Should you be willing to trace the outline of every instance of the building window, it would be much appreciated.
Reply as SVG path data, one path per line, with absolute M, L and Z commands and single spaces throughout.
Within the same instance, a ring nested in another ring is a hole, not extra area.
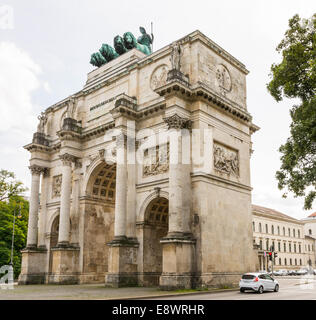
M 298 238 L 300 238 L 300 230 L 298 230 Z
M 310 251 L 310 245 L 308 245 L 308 251 Z
M 288 228 L 288 235 L 290 238 L 291 235 L 290 228 Z
M 299 244 L 299 253 L 301 253 L 301 244 Z
M 268 233 L 268 225 L 267 224 L 265 225 L 266 229 L 266 233 Z
M 296 254 L 296 244 L 294 244 L 294 251 Z
M 269 240 L 267 238 L 266 243 L 266 249 L 269 250 Z
M 293 237 L 295 237 L 295 229 L 293 229 Z
M 312 231 L 313 230 L 309 229 L 309 235 L 312 235 Z
M 290 265 L 292 265 L 292 259 L 290 259 Z
M 279 265 L 281 265 L 281 258 L 279 258 Z
M 291 243 L 289 243 L 289 252 L 291 252 Z
M 253 232 L 255 232 L 255 222 L 253 222 Z
M 271 233 L 274 234 L 274 226 L 272 224 L 271 229 Z
M 260 222 L 259 225 L 259 232 L 262 233 L 262 227 Z
M 284 242 L 284 252 L 286 252 L 286 242 Z
M 283 234 L 285 237 L 285 227 L 283 227 Z
M 280 253 L 281 249 L 281 244 L 282 243 L 278 242 L 278 250 Z
M 277 229 L 278 231 L 278 235 L 280 235 L 280 227 L 278 225 Z
M 287 259 L 285 257 L 284 261 L 284 265 L 287 265 Z
M 295 265 L 297 265 L 297 259 L 295 259 Z
M 260 249 L 261 251 L 263 248 L 263 244 L 261 239 L 259 243 Z
M 300 258 L 300 265 L 302 265 L 302 260 Z

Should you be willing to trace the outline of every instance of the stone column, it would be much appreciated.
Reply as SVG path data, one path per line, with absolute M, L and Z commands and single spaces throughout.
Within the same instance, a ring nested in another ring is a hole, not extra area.
M 183 156 L 182 152 L 190 152 L 190 150 L 183 150 L 184 146 L 182 143 L 183 134 L 182 129 L 191 129 L 191 121 L 175 114 L 170 117 L 163 119 L 167 124 L 170 131 L 170 153 L 169 176 L 169 230 L 167 236 L 160 241 L 163 248 L 163 263 L 162 267 L 163 271 L 160 277 L 160 288 L 164 290 L 181 289 L 188 289 L 194 287 L 194 275 L 195 269 L 194 264 L 195 260 L 195 242 L 190 231 L 189 221 L 190 217 L 190 204 L 185 198 L 189 196 L 191 183 L 190 176 L 190 164 L 183 164 Z
M 127 192 L 127 166 L 126 159 L 127 155 L 126 148 L 126 136 L 122 134 L 117 137 L 117 156 L 116 179 L 116 186 L 115 209 L 115 215 L 114 238 L 116 240 L 122 240 L 126 239 L 126 228 Z
M 38 230 L 38 221 L 39 199 L 40 176 L 43 169 L 43 168 L 37 165 L 33 165 L 29 167 L 31 171 L 32 175 L 31 192 L 30 200 L 29 215 L 28 225 L 27 244 L 27 248 L 36 248 L 37 246 Z
M 66 153 L 60 156 L 63 165 L 62 168 L 62 181 L 61 190 L 60 213 L 59 228 L 58 243 L 58 247 L 65 247 L 69 246 L 70 219 L 70 201 L 71 193 L 72 163 L 75 159 L 75 157 Z
M 136 240 L 136 174 L 137 170 L 136 159 L 136 144 L 135 146 L 136 137 L 135 122 L 128 122 L 127 131 L 127 191 L 127 216 L 126 221 L 127 219 L 126 234 L 128 239 L 132 239 Z
M 49 181 L 49 170 L 50 169 L 46 168 L 43 170 L 43 174 L 41 184 L 41 197 L 40 202 L 41 208 L 39 216 L 39 221 L 38 242 L 38 247 L 41 248 L 46 249 L 45 240 L 45 236 L 46 216 L 47 212 L 46 208 L 47 202 L 47 192 Z
M 127 162 L 126 139 L 126 135 L 122 134 L 117 137 L 117 157 L 116 180 L 115 216 L 114 234 L 114 238 L 108 245 L 110 246 L 108 264 L 108 272 L 105 277 L 105 285 L 111 287 L 130 286 L 134 286 L 138 284 L 137 269 L 137 253 L 139 244 L 131 234 L 129 239 L 127 236 L 127 180 Z
M 163 119 L 167 124 L 170 131 L 169 135 L 170 139 L 170 153 L 169 176 L 169 225 L 168 238 L 182 238 L 184 235 L 189 233 L 189 208 L 183 204 L 186 204 L 185 197 L 188 197 L 188 194 L 185 194 L 184 189 L 190 186 L 190 171 L 187 164 L 182 163 L 183 161 L 182 146 L 182 129 L 191 129 L 191 121 L 176 115 Z M 190 150 L 183 150 L 190 153 Z

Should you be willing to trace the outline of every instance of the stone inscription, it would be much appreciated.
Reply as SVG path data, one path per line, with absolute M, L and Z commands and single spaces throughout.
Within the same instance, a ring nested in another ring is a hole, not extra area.
M 215 142 L 214 143 L 213 153 L 214 161 L 214 166 L 215 170 L 219 171 L 219 172 L 228 174 L 229 175 L 233 175 L 237 177 L 239 177 L 239 162 L 238 151 L 231 149 L 228 148 L 222 145 Z

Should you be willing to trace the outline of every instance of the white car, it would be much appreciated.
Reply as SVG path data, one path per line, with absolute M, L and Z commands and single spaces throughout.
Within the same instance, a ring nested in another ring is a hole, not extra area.
M 247 290 L 251 290 L 261 294 L 265 291 L 273 291 L 278 292 L 279 290 L 279 285 L 278 281 L 272 278 L 269 274 L 265 273 L 255 272 L 257 273 L 247 273 L 243 275 L 239 283 L 240 290 L 241 294 Z
M 308 274 L 308 270 L 304 269 L 301 269 L 297 271 L 296 274 L 297 275 L 301 276 L 304 275 Z

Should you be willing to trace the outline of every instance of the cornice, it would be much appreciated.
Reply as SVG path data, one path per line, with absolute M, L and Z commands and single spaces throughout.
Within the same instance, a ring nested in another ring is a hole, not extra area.
M 263 217 L 275 220 L 279 220 L 295 224 L 298 224 L 302 226 L 305 224 L 300 221 L 301 220 L 297 220 L 293 218 L 287 218 L 278 216 L 271 214 L 259 212 L 255 210 L 252 210 L 252 214 L 254 215 Z

